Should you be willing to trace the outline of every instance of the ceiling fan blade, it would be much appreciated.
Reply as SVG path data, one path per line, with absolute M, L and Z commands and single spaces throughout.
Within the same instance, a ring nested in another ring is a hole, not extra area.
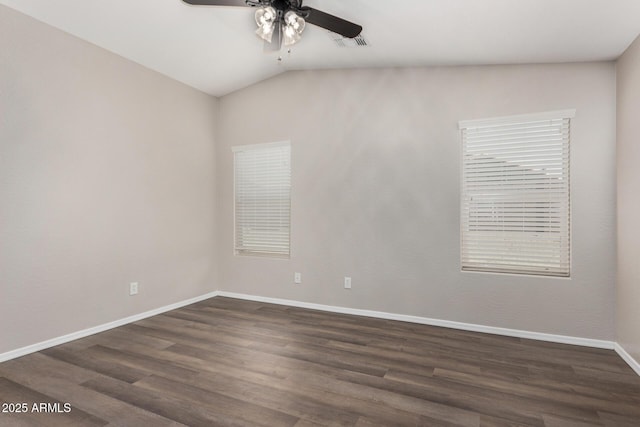
M 220 6 L 251 6 L 244 0 L 182 0 L 186 3 L 193 5 L 199 5 Z
M 307 12 L 308 16 L 304 18 L 306 22 L 321 27 L 349 38 L 353 38 L 359 35 L 362 30 L 362 26 L 353 23 L 310 7 L 302 7 L 300 10 Z

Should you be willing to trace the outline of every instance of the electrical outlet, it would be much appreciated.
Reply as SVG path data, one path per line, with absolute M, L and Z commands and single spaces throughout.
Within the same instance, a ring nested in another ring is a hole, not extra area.
M 138 283 L 136 282 L 132 282 L 131 284 L 130 282 L 129 293 L 132 296 L 138 294 Z
M 351 289 L 352 282 L 351 277 L 344 277 L 344 288 L 347 289 Z
M 298 284 L 302 284 L 301 273 L 297 272 L 295 273 L 294 274 L 294 283 Z

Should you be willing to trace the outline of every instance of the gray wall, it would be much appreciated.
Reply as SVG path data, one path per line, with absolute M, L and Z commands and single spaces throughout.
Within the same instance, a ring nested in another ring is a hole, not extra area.
M 617 63 L 617 106 L 618 198 L 617 202 L 618 212 L 617 321 L 617 342 L 640 363 L 640 230 L 638 223 L 640 216 L 640 103 L 640 38 L 638 38 Z
M 615 269 L 615 70 L 613 62 L 587 64 L 290 72 L 221 98 L 216 159 L 217 163 L 220 289 L 234 292 L 541 332 L 607 340 L 614 339 Z M 458 120 L 566 109 L 577 108 L 572 130 L 573 270 L 571 280 L 459 272 L 459 176 L 460 152 L 457 125 Z M 288 260 L 233 256 L 232 145 L 291 140 L 293 177 L 292 214 L 292 257 Z M 353 277 L 353 290 L 343 290 L 343 276 Z M 302 272 L 303 284 L 293 285 L 293 273 Z
M 614 339 L 615 203 L 615 70 L 612 63 L 556 65 L 291 72 L 227 96 L 219 101 L 4 7 L 0 8 L 0 353 L 220 289 L 243 293 L 597 339 Z M 458 120 L 553 110 L 577 108 L 573 129 L 573 275 L 570 280 L 459 272 L 459 161 Z M 293 153 L 293 241 L 290 261 L 232 255 L 232 145 L 291 140 Z M 630 316 L 628 326 L 618 332 L 623 344 L 639 343 Z M 637 54 L 621 63 L 620 78 L 632 79 L 625 64 L 637 71 Z M 128 297 L 130 281 L 140 282 L 140 296 Z M 353 276 L 353 290 L 342 289 L 344 275 Z M 303 285 L 293 285 L 293 272 L 303 273 Z
M 215 216 L 213 186 L 215 180 L 214 143 L 217 100 L 0 5 L 0 353 L 193 297 L 215 290 L 214 227 Z M 128 297 L 128 282 L 140 282 L 140 295 Z

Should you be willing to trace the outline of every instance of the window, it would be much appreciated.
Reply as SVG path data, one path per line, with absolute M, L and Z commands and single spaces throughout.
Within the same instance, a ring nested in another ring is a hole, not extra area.
M 462 137 L 461 247 L 462 271 L 478 271 L 570 277 L 570 122 L 576 111 L 571 110 L 484 120 L 462 121 L 460 125 Z
M 234 158 L 235 254 L 262 255 L 288 257 L 290 253 L 290 201 L 291 187 L 290 144 L 287 142 L 234 147 Z

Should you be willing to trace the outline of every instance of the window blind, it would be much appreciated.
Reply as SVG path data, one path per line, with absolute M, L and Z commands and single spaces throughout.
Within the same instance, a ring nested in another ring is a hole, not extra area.
M 290 144 L 287 142 L 234 147 L 234 166 L 235 248 L 236 254 L 247 254 L 281 256 L 290 256 L 290 201 L 291 187 Z
M 570 270 L 570 123 L 575 111 L 562 111 L 532 115 L 460 122 L 462 138 L 461 247 L 462 270 L 542 275 L 569 277 Z

